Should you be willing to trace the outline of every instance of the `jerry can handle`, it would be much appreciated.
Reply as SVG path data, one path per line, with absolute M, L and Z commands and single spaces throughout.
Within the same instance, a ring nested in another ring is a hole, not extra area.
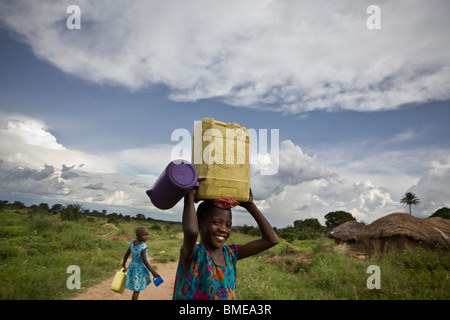
M 216 121 L 216 120 L 214 121 L 215 125 L 219 125 L 227 128 L 230 127 L 230 124 L 224 123 L 226 122 Z M 246 128 L 244 127 L 240 127 L 241 129 L 246 130 Z
M 219 125 L 224 127 L 228 127 L 228 124 L 224 122 L 218 121 L 214 121 L 215 123 L 215 125 Z

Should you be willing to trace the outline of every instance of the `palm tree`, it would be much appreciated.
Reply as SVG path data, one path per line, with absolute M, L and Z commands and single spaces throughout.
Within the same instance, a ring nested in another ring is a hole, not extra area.
M 400 200 L 400 203 L 405 204 L 409 206 L 409 212 L 411 215 L 411 205 L 416 205 L 420 203 L 420 200 L 415 196 L 416 195 L 410 192 L 407 192 L 404 197 Z

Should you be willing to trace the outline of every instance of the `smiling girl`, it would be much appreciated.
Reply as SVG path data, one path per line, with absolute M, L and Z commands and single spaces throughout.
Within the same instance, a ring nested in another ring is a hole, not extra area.
M 239 203 L 229 198 L 224 198 L 212 201 L 205 201 L 200 204 L 196 213 L 194 201 L 196 191 L 195 187 L 184 198 L 183 223 L 184 240 L 180 252 L 180 258 L 175 281 L 173 299 L 193 299 L 197 300 L 218 299 L 232 300 L 236 299 L 236 281 L 237 277 L 236 268 L 237 260 L 251 256 L 268 249 L 278 243 L 278 238 L 272 227 L 255 205 L 251 191 L 249 201 L 238 204 L 247 210 L 257 222 L 262 234 L 261 238 L 242 245 L 224 245 L 231 233 L 232 219 L 231 208 Z M 199 244 L 195 243 L 199 233 L 201 240 Z

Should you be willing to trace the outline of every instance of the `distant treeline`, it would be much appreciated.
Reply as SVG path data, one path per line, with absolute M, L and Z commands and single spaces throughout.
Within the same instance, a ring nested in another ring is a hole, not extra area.
M 109 213 L 105 210 L 100 211 L 86 209 L 80 204 L 55 204 L 51 207 L 46 203 L 41 203 L 38 205 L 33 205 L 26 207 L 24 203 L 17 201 L 12 203 L 0 200 L 0 210 L 4 208 L 21 209 L 28 209 L 32 213 L 40 213 L 60 215 L 61 220 L 75 221 L 81 218 L 85 218 L 93 221 L 93 217 L 102 218 L 106 218 L 108 223 L 119 224 L 121 220 L 124 221 L 136 220 L 154 222 L 159 222 L 167 224 L 181 224 L 181 222 L 170 221 L 154 219 L 138 212 L 135 216 L 125 215 L 121 213 Z M 343 211 L 333 211 L 325 215 L 325 226 L 321 225 L 319 221 L 315 218 L 300 220 L 295 220 L 292 225 L 281 228 L 273 228 L 279 236 L 287 241 L 317 239 L 325 236 L 327 232 L 347 221 L 356 220 L 349 212 Z M 261 235 L 259 228 L 252 226 L 245 225 L 243 226 L 233 226 L 232 231 L 257 236 Z M 444 207 L 435 212 L 429 217 L 441 217 L 445 219 L 450 219 L 450 208 Z
M 121 221 L 139 220 L 143 221 L 162 222 L 172 224 L 181 224 L 181 222 L 169 221 L 156 219 L 149 217 L 147 217 L 143 214 L 139 213 L 134 216 L 124 215 L 121 213 L 107 213 L 107 209 L 102 211 L 85 209 L 82 204 L 68 204 L 64 205 L 60 204 L 55 204 L 51 207 L 46 203 L 41 203 L 38 205 L 32 205 L 28 207 L 23 203 L 19 201 L 16 201 L 12 203 L 0 200 L 0 210 L 4 208 L 19 209 L 28 209 L 30 213 L 42 213 L 47 214 L 60 215 L 61 220 L 66 221 L 75 221 L 81 218 L 86 218 L 90 221 L 89 217 L 106 218 L 108 223 L 112 223 L 117 224 Z

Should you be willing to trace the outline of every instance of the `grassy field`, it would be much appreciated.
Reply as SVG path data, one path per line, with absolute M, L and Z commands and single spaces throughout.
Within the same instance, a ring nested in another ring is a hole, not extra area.
M 293 246 L 285 242 L 281 242 L 278 246 L 257 258 L 239 261 L 238 292 L 240 299 L 280 299 L 284 300 L 319 299 L 379 300 L 390 299 L 450 299 L 450 257 L 448 253 L 431 252 L 422 250 L 414 252 L 407 250 L 400 252 L 374 256 L 363 260 L 356 259 L 348 252 L 339 250 L 330 242 L 326 240 L 296 241 Z M 366 283 L 371 274 L 366 272 L 369 265 L 377 265 L 380 269 L 381 289 L 368 289 Z
M 168 223 L 140 221 L 120 221 L 116 229 L 111 229 L 104 218 L 83 218 L 77 221 L 61 221 L 58 215 L 29 214 L 27 209 L 16 210 L 2 209 L 0 215 L 0 299 L 67 299 L 81 291 L 67 289 L 66 282 L 68 278 L 67 267 L 71 265 L 80 266 L 82 290 L 112 276 L 121 266 L 122 260 L 129 243 L 134 237 L 134 231 L 137 226 L 143 225 L 149 228 L 150 261 L 163 263 L 177 260 L 181 242 L 177 235 L 181 230 L 181 226 Z
M 149 229 L 149 244 L 150 261 L 161 263 L 177 260 L 181 243 L 181 225 L 154 221 L 120 220 L 115 229 L 108 225 L 105 218 L 84 217 L 76 221 L 61 221 L 58 215 L 33 213 L 26 209 L 17 210 L 6 208 L 0 211 L 0 299 L 67 299 L 81 291 L 67 289 L 66 282 L 70 275 L 66 272 L 69 265 L 80 266 L 82 290 L 112 276 L 120 267 L 122 258 L 129 243 L 134 237 L 134 229 L 141 224 Z M 237 298 L 242 300 L 259 299 L 449 299 L 450 289 L 450 256 L 448 252 L 412 251 L 407 250 L 400 252 L 374 256 L 364 260 L 355 259 L 348 248 L 336 247 L 331 240 L 322 239 L 287 242 L 282 239 L 277 246 L 259 255 L 238 262 Z M 366 282 L 370 275 L 366 271 L 369 265 L 377 265 L 380 269 L 381 289 L 367 289 Z M 256 237 L 236 232 L 229 238 L 229 243 L 244 243 Z

